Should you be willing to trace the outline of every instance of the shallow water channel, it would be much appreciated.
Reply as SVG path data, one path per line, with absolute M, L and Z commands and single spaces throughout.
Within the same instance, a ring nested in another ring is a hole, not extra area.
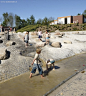
M 56 86 L 64 80 L 68 78 L 68 77 L 72 75 L 86 66 L 86 53 L 78 55 L 62 60 L 61 60 L 55 63 L 55 70 L 50 70 L 47 72 L 46 73 L 46 68 L 44 66 L 42 67 L 44 72 L 44 78 L 42 79 L 40 75 L 39 76 L 38 71 L 34 74 L 33 75 L 33 76 L 30 80 L 29 78 L 30 72 L 28 72 L 13 79 L 7 81 L 7 82 L 0 84 L 0 96 L 42 96 L 47 92 Z

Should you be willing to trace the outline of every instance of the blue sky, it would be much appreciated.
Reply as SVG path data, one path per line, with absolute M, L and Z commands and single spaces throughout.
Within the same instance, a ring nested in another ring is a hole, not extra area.
M 8 12 L 8 13 L 13 12 L 11 13 L 16 14 L 22 18 L 20 19 L 25 19 L 25 21 L 28 17 L 29 19 L 32 14 L 34 16 L 36 21 L 40 18 L 43 19 L 44 19 L 44 17 L 50 18 L 48 17 L 53 17 L 55 21 L 58 18 L 56 17 L 68 16 L 72 15 L 73 16 L 78 15 L 76 14 L 80 13 L 82 14 L 85 9 L 86 11 L 86 0 L 0 0 L 0 17 L 2 17 L 2 14 Z

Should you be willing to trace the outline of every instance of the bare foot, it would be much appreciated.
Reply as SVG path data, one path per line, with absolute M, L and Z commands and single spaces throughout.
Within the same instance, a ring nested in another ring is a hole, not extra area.
M 42 78 L 44 78 L 42 74 L 41 77 Z
M 54 67 L 53 70 L 55 70 Z
M 30 79 L 32 76 L 29 76 Z
M 29 77 L 30 79 L 32 76 L 32 72 Z

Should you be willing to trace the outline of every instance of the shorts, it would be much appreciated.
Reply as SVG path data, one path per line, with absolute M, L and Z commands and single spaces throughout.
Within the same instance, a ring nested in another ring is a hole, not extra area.
M 41 34 L 40 36 L 39 34 L 38 38 L 42 38 Z
M 55 63 L 55 61 L 54 60 L 49 62 L 51 62 L 51 64 Z
M 27 43 L 28 43 L 28 41 L 24 41 Z
M 43 73 L 42 66 L 41 68 L 40 64 L 35 64 L 34 62 L 33 68 L 31 72 L 31 73 L 35 73 L 36 71 L 37 68 L 38 70 L 40 75 L 44 74 Z
M 49 39 L 47 36 L 46 39 Z

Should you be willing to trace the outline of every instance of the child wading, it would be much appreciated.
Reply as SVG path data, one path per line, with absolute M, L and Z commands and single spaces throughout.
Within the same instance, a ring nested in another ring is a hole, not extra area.
M 39 55 L 41 53 L 41 49 L 36 49 L 36 53 L 32 63 L 33 67 L 33 68 L 30 74 L 30 79 L 32 76 L 32 74 L 36 72 L 36 69 L 38 69 L 39 73 L 41 76 L 42 79 L 43 77 L 43 72 L 42 68 L 40 64 Z

